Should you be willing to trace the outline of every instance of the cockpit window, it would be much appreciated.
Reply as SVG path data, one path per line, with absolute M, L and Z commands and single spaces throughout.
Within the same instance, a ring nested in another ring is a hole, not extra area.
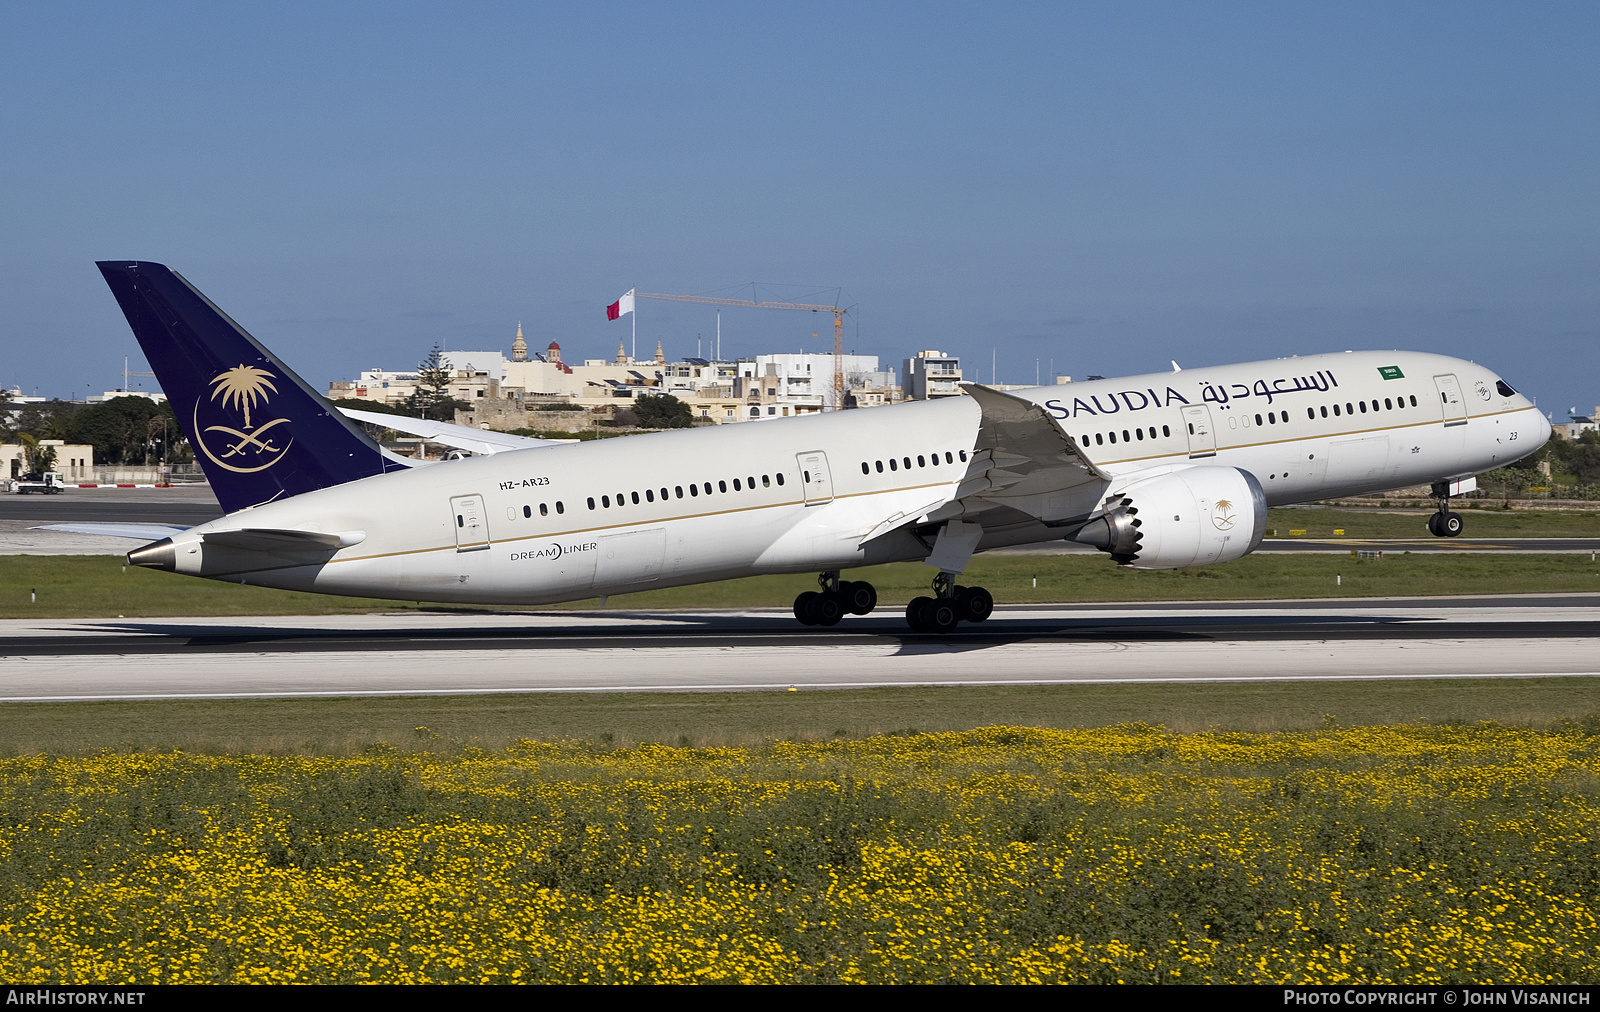
M 1515 395 L 1516 391 L 1503 380 L 1497 380 L 1496 387 L 1499 394 L 1503 397 L 1511 397 Z

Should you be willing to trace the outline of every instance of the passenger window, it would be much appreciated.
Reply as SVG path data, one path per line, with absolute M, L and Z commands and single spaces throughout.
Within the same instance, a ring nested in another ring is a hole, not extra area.
M 765 488 L 770 487 L 770 483 L 769 476 L 763 474 L 762 479 L 762 486 Z
M 682 486 L 674 486 L 676 497 L 680 499 L 684 497 L 684 492 Z
M 1156 429 L 1153 425 L 1149 429 L 1149 437 L 1152 441 L 1157 438 L 1157 434 Z
M 1134 430 L 1139 441 L 1143 441 L 1145 437 L 1143 428 L 1139 428 Z
M 898 469 L 896 460 L 894 458 L 890 458 L 889 463 L 889 467 L 892 472 Z
M 1308 413 L 1308 419 L 1314 420 L 1316 416 L 1315 408 L 1308 407 L 1307 411 Z
M 963 450 L 958 451 L 959 458 L 961 462 L 968 462 L 968 456 L 967 451 Z
M 741 480 L 736 477 L 733 481 L 734 491 L 742 491 Z M 866 468 L 864 463 L 863 468 L 865 474 Z
M 1347 415 L 1353 415 L 1355 412 L 1354 406 L 1351 403 L 1347 402 L 1345 406 L 1345 411 Z
M 1170 437 L 1170 428 L 1166 425 L 1162 425 L 1162 433 L 1164 437 Z
M 925 467 L 926 465 L 924 455 L 920 455 L 917 457 L 918 467 Z
M 706 495 L 712 495 L 712 485 L 707 481 L 704 485 L 704 490 Z
M 561 501 L 556 501 L 556 510 L 557 514 L 564 514 L 564 503 Z
M 911 460 L 909 456 L 903 458 L 903 465 L 905 469 L 909 470 L 911 466 Z
M 1131 441 L 1129 431 L 1127 430 L 1122 430 L 1123 441 L 1127 442 Z
M 809 471 L 802 470 L 804 471 L 802 473 L 804 482 L 809 483 L 810 479 Z
M 633 504 L 639 504 L 640 500 L 639 493 L 635 491 L 631 493 L 631 500 Z
M 862 462 L 862 468 L 863 474 L 870 474 L 870 467 L 866 462 Z
M 669 490 L 664 486 L 660 491 L 660 499 L 665 502 L 669 499 Z
M 531 518 L 532 512 L 530 506 L 524 504 L 523 509 L 523 514 L 525 518 Z
M 1255 424 L 1258 426 L 1264 423 L 1262 421 L 1262 416 L 1259 414 L 1255 414 Z
M 1379 409 L 1379 402 L 1375 398 L 1372 403 L 1372 408 L 1373 412 L 1377 412 Z
M 1365 401 L 1361 402 L 1358 402 L 1360 406 L 1360 413 L 1367 413 L 1367 405 Z
M 1341 409 L 1339 405 L 1335 404 L 1333 406 L 1333 412 L 1336 417 L 1341 416 Z
M 647 502 L 655 502 L 655 495 L 653 489 L 646 489 L 645 495 Z
M 884 467 L 883 462 L 880 460 L 875 462 L 876 466 L 876 470 L 880 473 L 884 472 Z
M 784 475 L 780 472 L 775 475 L 776 481 L 779 486 L 782 486 L 784 483 Z
M 930 455 L 931 464 L 937 467 L 940 463 L 939 452 L 935 452 Z
M 1326 418 L 1328 417 L 1328 407 L 1325 405 L 1320 408 L 1321 417 Z
M 718 488 L 720 492 L 725 493 L 727 492 L 727 485 L 726 481 L 719 480 L 718 484 Z
M 945 454 L 946 463 L 953 463 L 952 455 L 948 450 Z M 963 455 L 963 460 L 965 460 L 965 456 Z
M 1409 396 L 1410 405 L 1414 407 L 1417 406 L 1417 400 L 1414 394 Z
M 1114 445 L 1117 441 L 1117 436 L 1115 431 L 1113 431 L 1108 434 L 1110 443 Z
M 689 492 L 692 497 L 697 497 L 699 493 L 698 489 L 698 485 L 692 483 L 689 487 Z
M 1269 424 L 1276 424 L 1277 420 L 1276 413 L 1274 412 L 1268 412 L 1267 416 Z
M 610 508 L 610 504 L 609 497 L 604 494 L 601 498 L 602 508 Z
M 1393 408 L 1393 403 L 1391 398 L 1385 398 L 1384 403 L 1385 409 L 1392 410 Z
M 588 509 L 593 510 L 597 507 L 593 497 L 588 497 L 587 501 Z
M 549 512 L 547 504 L 541 502 L 540 507 L 540 516 L 548 516 Z

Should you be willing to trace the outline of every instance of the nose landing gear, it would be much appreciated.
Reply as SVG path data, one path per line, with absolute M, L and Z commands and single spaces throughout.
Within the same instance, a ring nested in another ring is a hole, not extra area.
M 933 581 L 934 597 L 916 597 L 907 605 L 906 621 L 914 631 L 944 634 L 953 631 L 961 621 L 982 622 L 993 613 L 994 604 L 992 596 L 985 588 L 956 586 L 954 575 L 942 572 Z
M 1449 510 L 1449 497 L 1450 484 L 1446 482 L 1435 482 L 1432 490 L 1439 503 L 1438 511 L 1428 517 L 1427 526 L 1430 533 L 1437 537 L 1458 537 L 1464 529 L 1464 521 L 1459 514 Z
M 845 614 L 866 615 L 875 609 L 878 594 L 872 584 L 862 581 L 842 581 L 838 570 L 821 573 L 818 579 L 820 590 L 803 592 L 794 601 L 793 609 L 796 619 L 806 626 L 832 626 L 838 623 Z

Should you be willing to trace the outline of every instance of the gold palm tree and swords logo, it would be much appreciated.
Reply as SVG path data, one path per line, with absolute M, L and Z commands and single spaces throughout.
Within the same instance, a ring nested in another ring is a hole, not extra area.
M 1217 529 L 1225 532 L 1232 529 L 1236 521 L 1236 515 L 1233 510 L 1233 505 L 1228 499 L 1218 499 L 1212 511 L 1212 522 Z
M 271 394 L 277 393 L 272 374 L 261 368 L 241 364 L 223 372 L 211 380 L 212 391 L 210 402 L 222 410 L 242 414 L 242 428 L 224 424 L 202 425 L 199 417 L 202 401 L 197 400 L 194 411 L 194 427 L 200 447 L 212 461 L 229 470 L 241 473 L 259 472 L 271 467 L 280 461 L 293 441 L 292 437 L 280 446 L 275 440 L 283 438 L 283 433 L 271 431 L 289 422 L 289 418 L 276 418 L 257 425 L 253 416 L 255 409 L 268 403 Z

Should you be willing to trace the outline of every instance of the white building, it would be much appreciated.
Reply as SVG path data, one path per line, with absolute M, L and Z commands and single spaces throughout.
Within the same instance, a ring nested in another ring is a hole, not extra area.
M 810 410 L 831 410 L 834 406 L 834 380 L 835 360 L 832 354 L 795 353 L 759 355 L 752 359 L 741 359 L 737 364 L 737 374 L 751 390 L 760 389 L 761 396 L 788 399 L 794 404 Z M 893 370 L 880 370 L 877 356 L 851 354 L 840 357 L 846 391 L 867 388 L 881 390 L 896 386 Z
M 919 400 L 961 395 L 962 375 L 959 358 L 936 350 L 925 350 L 904 361 L 905 393 L 908 398 Z

